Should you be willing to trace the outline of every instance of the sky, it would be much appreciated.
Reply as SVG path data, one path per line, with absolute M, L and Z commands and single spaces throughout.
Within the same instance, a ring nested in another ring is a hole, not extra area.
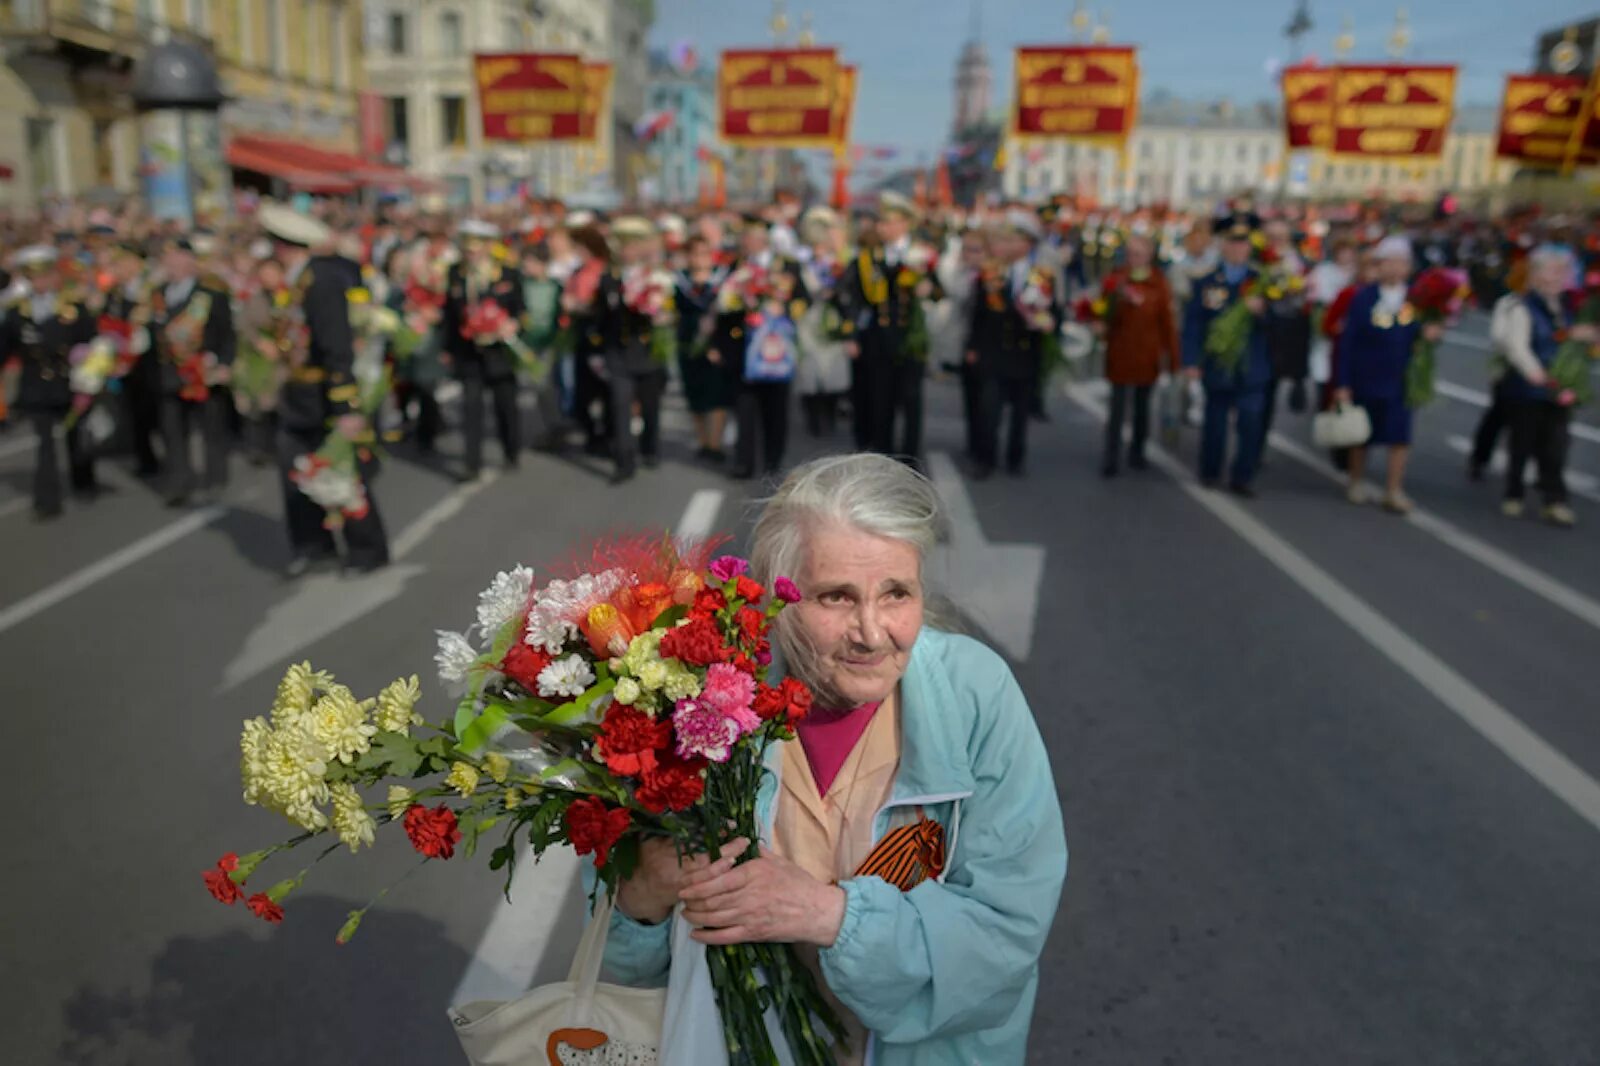
M 973 22 L 971 0 L 788 0 L 792 36 L 809 9 L 818 43 L 838 46 L 844 59 L 860 64 L 855 141 L 929 153 L 944 141 L 951 118 L 954 66 Z M 1184 98 L 1246 102 L 1277 96 L 1267 64 L 1289 58 L 1283 32 L 1295 0 L 1127 0 L 1111 4 L 1090 1 L 1091 12 L 1106 11 L 1114 43 L 1138 45 L 1145 92 L 1164 89 Z M 1413 41 L 1410 59 L 1459 63 L 1459 103 L 1498 105 L 1504 74 L 1530 69 L 1537 33 L 1600 11 L 1586 10 L 1580 0 L 1412 0 L 1407 6 Z M 771 5 L 763 0 L 656 0 L 657 16 L 651 42 L 664 48 L 688 40 L 711 65 L 722 48 L 768 44 Z M 1068 43 L 1071 0 L 980 0 L 983 37 L 994 73 L 996 107 L 1009 101 L 1012 49 L 1019 44 Z M 1331 60 L 1331 43 L 1349 17 L 1356 42 L 1351 60 L 1382 60 L 1397 6 L 1389 0 L 1309 0 L 1315 28 L 1305 39 L 1304 52 Z

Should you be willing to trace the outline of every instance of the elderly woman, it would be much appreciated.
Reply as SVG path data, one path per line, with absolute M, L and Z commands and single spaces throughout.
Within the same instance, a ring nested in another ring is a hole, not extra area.
M 1571 253 L 1559 246 L 1544 245 L 1529 255 L 1527 293 L 1512 299 L 1494 328 L 1496 346 L 1509 364 L 1498 390 L 1508 405 L 1511 436 L 1503 512 L 1510 518 L 1523 515 L 1524 478 L 1529 458 L 1536 460 L 1545 521 L 1568 529 L 1577 522 L 1568 502 L 1564 471 L 1569 444 L 1569 426 L 1576 395 L 1551 381 L 1549 374 L 1564 335 L 1591 344 L 1597 339 L 1596 326 L 1584 323 L 1574 324 L 1562 297 L 1575 272 Z
M 1443 328 L 1435 322 L 1423 325 L 1408 300 L 1408 280 L 1414 263 L 1410 243 L 1404 237 L 1388 236 L 1374 250 L 1377 282 L 1361 289 L 1352 297 L 1340 341 L 1335 375 L 1337 402 L 1357 404 L 1366 411 L 1373 429 L 1367 444 L 1349 450 L 1347 498 L 1354 504 L 1366 503 L 1365 466 L 1367 448 L 1375 444 L 1388 447 L 1384 509 L 1399 516 L 1411 512 L 1413 505 L 1402 489 L 1412 434 L 1412 412 L 1406 402 L 1406 374 L 1415 342 L 1420 333 L 1437 340 Z
M 891 458 L 858 455 L 819 459 L 794 471 L 767 505 L 753 532 L 753 557 L 758 578 L 792 573 L 804 598 L 778 621 L 777 643 L 792 673 L 814 688 L 818 707 L 801 725 L 798 739 L 775 750 L 757 802 L 766 846 L 757 860 L 677 863 L 670 846 L 646 848 L 641 869 L 620 888 L 606 955 L 608 969 L 627 984 L 668 984 L 668 1025 L 660 1058 L 664 1066 L 700 1066 L 725 1061 L 714 1003 L 699 944 L 783 942 L 799 944 L 847 1026 L 847 1046 L 837 1049 L 840 1064 L 1019 1064 L 1024 1061 L 1041 951 L 1056 911 L 1067 863 L 1061 816 L 1049 761 L 1026 700 L 1003 660 L 982 644 L 926 625 L 925 559 L 936 541 L 940 503 L 930 482 Z M 884 864 L 878 849 L 887 834 L 904 826 L 924 844 L 915 863 Z
M 1095 327 L 1106 336 L 1105 375 L 1110 386 L 1110 401 L 1101 471 L 1103 477 L 1116 476 L 1121 450 L 1125 412 L 1132 401 L 1132 436 L 1127 453 L 1129 467 L 1136 470 L 1148 467 L 1145 451 L 1149 430 L 1152 389 L 1162 372 L 1178 373 L 1181 357 L 1173 300 L 1166 275 L 1153 268 L 1154 244 L 1148 236 L 1133 235 L 1126 244 L 1126 265 L 1110 274 L 1102 287 L 1108 306 L 1107 317 Z

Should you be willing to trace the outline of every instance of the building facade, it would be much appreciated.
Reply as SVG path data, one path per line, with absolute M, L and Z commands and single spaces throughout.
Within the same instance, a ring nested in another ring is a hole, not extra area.
M 440 181 L 447 201 L 455 205 L 495 203 L 514 195 L 524 182 L 534 195 L 573 197 L 590 188 L 610 186 L 614 122 L 600 122 L 596 146 L 485 143 L 473 72 L 473 53 L 532 51 L 573 52 L 591 60 L 611 59 L 610 4 L 580 0 L 367 0 L 365 75 L 380 110 L 386 161 Z
M 638 134 L 639 125 L 646 113 L 651 74 L 647 40 L 654 17 L 654 0 L 611 0 L 611 58 L 613 62 L 612 109 L 613 135 L 612 174 L 615 188 L 622 197 L 630 200 L 637 197 L 641 183 L 649 177 L 649 161 L 647 147 Z
M 31 212 L 49 197 L 128 193 L 138 190 L 142 129 L 129 94 L 132 71 L 149 45 L 177 37 L 193 41 L 215 57 L 228 103 L 219 115 L 221 140 L 244 134 L 266 134 L 346 152 L 357 148 L 357 95 L 360 87 L 359 0 L 0 0 L 0 203 L 0 207 Z M 213 211 L 223 205 L 212 201 L 199 206 Z
M 709 180 L 709 170 L 702 158 L 702 151 L 717 150 L 716 82 L 714 73 L 707 69 L 681 71 L 659 52 L 651 55 L 651 79 L 647 99 L 649 112 L 670 114 L 673 120 L 650 143 L 648 151 L 650 162 L 650 190 L 656 200 L 672 204 L 693 203 L 700 197 L 702 180 Z

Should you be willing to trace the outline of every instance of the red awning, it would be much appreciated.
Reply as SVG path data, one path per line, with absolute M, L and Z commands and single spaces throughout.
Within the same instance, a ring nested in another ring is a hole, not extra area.
M 233 162 L 235 155 L 260 161 L 270 159 L 281 168 L 288 168 L 298 172 L 322 174 L 360 186 L 424 189 L 433 187 L 435 183 L 411 174 L 404 169 L 371 162 L 354 155 L 318 148 L 298 142 L 262 136 L 247 135 L 233 138 L 228 149 L 230 165 L 259 170 L 263 169 L 249 164 Z M 261 171 L 278 177 L 274 170 Z
M 282 180 L 292 187 L 307 192 L 323 194 L 344 194 L 356 191 L 358 184 L 342 175 L 304 166 L 281 155 L 249 144 L 242 144 L 237 140 L 229 144 L 225 154 L 226 161 L 230 167 L 260 173 Z

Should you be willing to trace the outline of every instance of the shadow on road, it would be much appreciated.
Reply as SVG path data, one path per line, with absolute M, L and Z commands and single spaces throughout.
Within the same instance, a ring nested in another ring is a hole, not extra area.
M 147 988 L 109 990 L 87 983 L 64 1005 L 62 1061 L 80 1066 L 107 1066 L 158 1062 L 166 1066 L 280 1066 L 285 1063 L 391 1066 L 401 1063 L 448 1063 L 462 1060 L 444 1009 L 469 958 L 466 951 L 447 939 L 439 923 L 401 912 L 372 910 L 352 943 L 339 948 L 333 937 L 355 902 L 311 895 L 289 901 L 287 921 L 266 934 L 239 905 L 240 929 L 214 938 L 178 937 L 169 942 L 153 964 Z
M 233 506 L 215 523 L 214 528 L 230 540 L 239 558 L 257 569 L 273 573 L 280 573 L 289 560 L 289 548 L 283 523 L 277 518 L 256 511 Z

